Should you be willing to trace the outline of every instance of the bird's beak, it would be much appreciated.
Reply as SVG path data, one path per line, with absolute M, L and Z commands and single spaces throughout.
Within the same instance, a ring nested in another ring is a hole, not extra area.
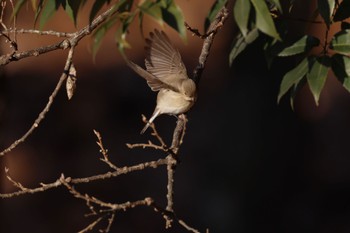
M 196 98 L 192 97 L 185 96 L 185 99 L 188 101 L 193 102 L 196 100 L 194 99 Z

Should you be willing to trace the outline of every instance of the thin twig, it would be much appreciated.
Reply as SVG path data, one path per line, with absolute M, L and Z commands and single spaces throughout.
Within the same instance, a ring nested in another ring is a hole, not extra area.
M 152 130 L 152 131 L 151 135 L 153 136 L 160 142 L 161 146 L 161 147 L 166 148 L 167 148 L 167 146 L 163 139 L 158 132 L 154 123 L 150 124 L 150 126 Z M 142 119 L 144 123 L 147 123 L 148 122 L 147 118 L 143 115 L 142 114 Z
M 154 123 L 151 123 L 150 126 L 152 130 L 152 131 L 151 135 L 155 137 L 159 142 L 162 145 L 157 145 L 152 142 L 153 141 L 148 140 L 148 143 L 136 143 L 130 144 L 132 143 L 127 143 L 126 145 L 129 149 L 140 148 L 144 148 L 142 149 L 148 148 L 152 148 L 157 150 L 161 150 L 165 152 L 169 152 L 169 149 L 163 139 L 158 132 Z M 142 120 L 144 123 L 148 123 L 148 122 L 147 118 L 143 115 L 142 116 Z
M 109 232 L 114 221 L 115 217 L 115 213 L 113 212 L 110 217 L 109 219 L 108 217 L 108 223 L 107 227 L 103 230 L 100 230 L 101 233 L 103 232 L 105 233 Z
M 105 217 L 102 216 L 98 218 L 86 227 L 78 232 L 79 233 L 85 233 L 93 230 L 96 225 Z
M 114 170 L 118 170 L 118 167 L 116 166 L 109 160 L 108 155 L 108 149 L 105 148 L 102 141 L 102 137 L 100 133 L 98 131 L 94 130 L 93 130 L 98 140 L 96 143 L 100 148 L 100 152 L 102 153 L 103 157 L 104 158 L 100 158 L 100 160 L 107 164 L 110 167 Z
M 168 148 L 167 150 L 166 147 L 157 145 L 152 142 L 149 139 L 148 143 L 138 143 L 132 144 L 128 143 L 126 144 L 128 148 L 132 149 L 136 148 L 140 148 L 140 147 L 144 149 L 147 148 L 152 148 L 157 150 L 161 150 L 165 152 L 168 152 Z
M 170 212 L 160 207 L 159 207 L 155 202 L 150 205 L 154 208 L 154 211 L 158 212 L 166 219 L 170 219 L 177 222 L 187 230 L 190 232 L 196 233 L 200 233 L 200 231 L 194 228 L 189 226 L 184 220 L 180 219 L 176 216 L 174 212 Z
M 14 31 L 13 39 L 14 49 L 16 50 L 18 49 L 17 42 L 17 36 L 15 32 Z M 10 2 L 13 14 L 13 16 L 15 11 L 15 7 L 13 1 L 14 0 L 10 0 Z M 14 16 L 13 19 L 13 29 L 16 29 L 16 16 Z

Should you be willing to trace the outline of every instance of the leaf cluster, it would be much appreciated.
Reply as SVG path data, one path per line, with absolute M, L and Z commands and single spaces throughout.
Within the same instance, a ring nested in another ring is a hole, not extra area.
M 184 25 L 184 18 L 182 10 L 177 4 L 175 0 L 146 0 L 137 2 L 133 0 L 120 0 L 116 1 L 108 0 L 94 0 L 90 11 L 89 18 L 90 24 L 95 17 L 96 17 L 103 7 L 113 7 L 113 13 L 118 12 L 106 20 L 93 34 L 93 43 L 92 50 L 94 58 L 101 44 L 102 40 L 110 29 L 116 28 L 114 39 L 120 50 L 130 47 L 126 39 L 129 27 L 134 21 L 138 21 L 139 27 L 142 33 L 144 16 L 148 15 L 161 25 L 165 23 L 177 31 L 183 39 L 186 39 L 186 29 Z M 35 13 L 34 25 L 38 25 L 41 30 L 54 14 L 62 7 L 76 26 L 79 13 L 86 4 L 88 0 L 19 0 L 16 4 L 14 12 L 14 16 L 17 16 L 19 12 L 23 9 L 25 5 L 30 5 L 30 7 Z
M 246 47 L 257 39 L 262 34 L 267 35 L 266 43 L 264 47 L 267 61 L 269 65 L 275 57 L 286 57 L 297 56 L 299 61 L 295 67 L 284 75 L 281 83 L 277 100 L 279 102 L 283 96 L 289 92 L 292 106 L 296 92 L 307 82 L 317 105 L 319 104 L 319 99 L 330 70 L 332 70 L 338 79 L 350 93 L 350 24 L 344 21 L 350 17 L 350 0 L 317 0 L 317 7 L 315 10 L 315 18 L 319 15 L 323 18 L 321 22 L 313 20 L 304 19 L 305 23 L 320 23 L 325 25 L 325 34 L 323 38 L 319 38 L 311 35 L 303 35 L 299 38 L 291 43 L 287 41 L 288 28 L 284 27 L 286 21 L 293 20 L 290 15 L 296 0 L 284 1 L 283 8 L 279 0 L 268 0 L 264 1 L 252 0 L 237 0 L 234 6 L 234 16 L 238 27 L 240 31 L 234 41 L 229 59 L 231 65 L 234 60 Z M 336 22 L 341 24 L 340 30 L 336 31 L 329 41 L 327 40 L 330 29 Z M 311 48 L 320 47 L 322 51 L 317 55 L 310 54 Z

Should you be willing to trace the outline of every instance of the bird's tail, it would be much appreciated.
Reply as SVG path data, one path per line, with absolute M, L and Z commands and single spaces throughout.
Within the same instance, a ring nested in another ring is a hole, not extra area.
M 147 122 L 147 123 L 141 131 L 140 134 L 145 134 L 143 133 L 147 130 L 151 123 L 149 122 Z
M 146 124 L 142 130 L 141 130 L 140 134 L 143 134 L 149 127 L 153 122 L 156 117 L 160 114 L 160 111 L 157 109 L 155 109 L 154 113 L 153 113 L 151 118 L 150 119 Z

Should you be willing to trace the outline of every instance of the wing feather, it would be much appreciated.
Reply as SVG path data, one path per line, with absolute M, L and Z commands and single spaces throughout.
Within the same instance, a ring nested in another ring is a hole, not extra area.
M 126 60 L 126 61 L 129 67 L 146 80 L 148 85 L 151 89 L 153 91 L 158 91 L 164 88 L 167 89 L 168 89 L 175 91 L 179 91 L 174 88 L 176 87 L 171 86 L 157 78 L 152 74 L 145 70 L 141 67 L 127 59 Z
M 154 30 L 156 31 L 150 33 L 150 39 L 146 39 L 147 46 L 146 47 L 146 56 L 145 63 L 147 71 L 154 75 L 157 78 L 165 83 L 171 85 L 170 81 L 175 77 L 179 79 L 188 79 L 187 72 L 185 66 L 182 61 L 181 56 L 179 52 L 171 43 L 167 35 L 162 31 Z

